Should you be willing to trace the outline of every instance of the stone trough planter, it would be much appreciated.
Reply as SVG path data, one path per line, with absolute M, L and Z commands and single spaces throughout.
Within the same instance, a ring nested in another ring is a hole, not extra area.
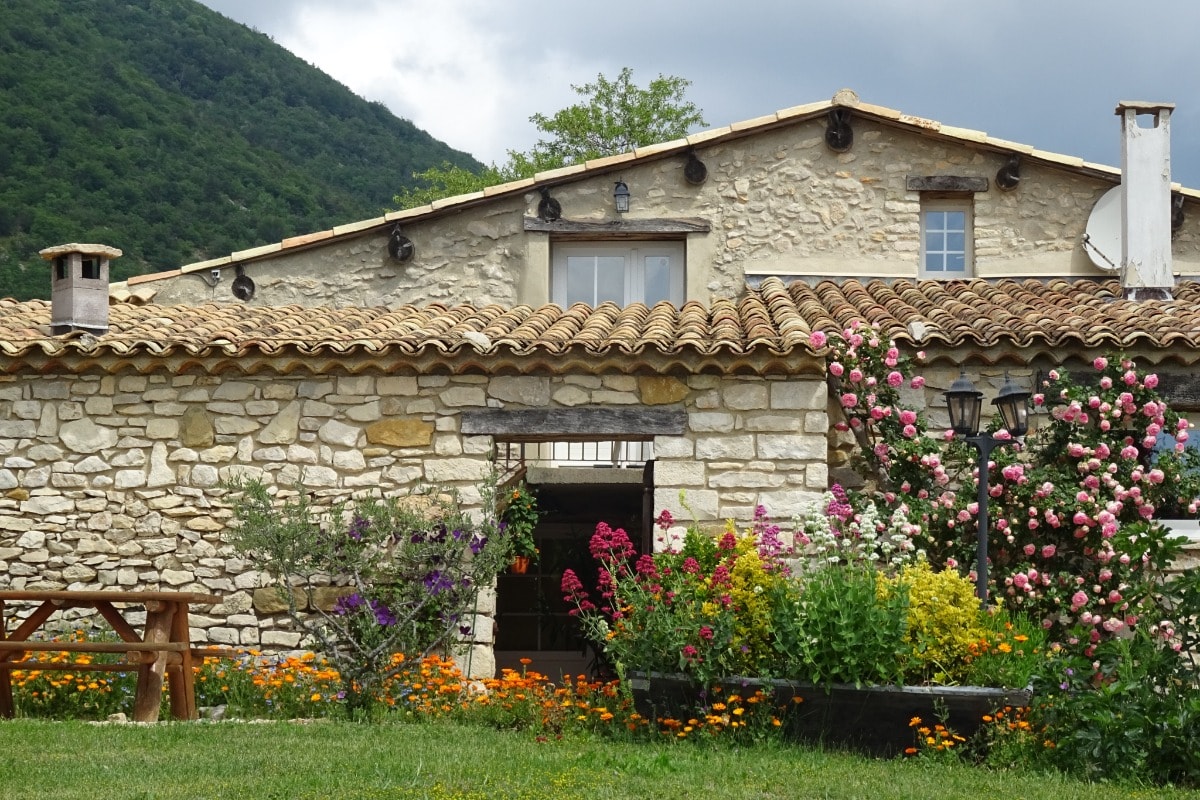
M 800 741 L 853 750 L 876 756 L 897 756 L 916 742 L 910 720 L 920 716 L 929 726 L 941 722 L 963 737 L 971 737 L 981 726 L 983 716 L 1002 708 L 1028 706 L 1031 693 L 1025 690 L 964 686 L 856 686 L 839 684 L 823 686 L 786 681 L 730 678 L 716 681 L 725 694 L 736 690 L 744 695 L 761 689 L 771 696 L 775 706 L 788 709 L 782 720 L 786 735 Z M 689 676 L 631 671 L 628 676 L 636 711 L 649 719 L 687 715 L 715 700 Z M 804 698 L 795 704 L 794 697 Z

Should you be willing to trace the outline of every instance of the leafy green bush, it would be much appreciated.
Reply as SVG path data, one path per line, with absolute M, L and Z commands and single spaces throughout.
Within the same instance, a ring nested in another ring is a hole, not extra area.
M 926 562 L 917 562 L 903 567 L 898 575 L 889 581 L 885 591 L 891 594 L 907 595 L 907 629 L 904 639 L 908 649 L 901 660 L 905 682 L 960 683 L 969 674 L 972 651 L 984 634 L 978 600 L 972 583 L 953 570 L 936 571 Z
M 857 566 L 818 569 L 803 576 L 796 599 L 777 605 L 775 642 L 783 661 L 783 672 L 816 683 L 901 683 L 903 678 L 900 655 L 905 651 L 908 600 L 906 591 L 880 592 L 881 576 L 874 571 Z

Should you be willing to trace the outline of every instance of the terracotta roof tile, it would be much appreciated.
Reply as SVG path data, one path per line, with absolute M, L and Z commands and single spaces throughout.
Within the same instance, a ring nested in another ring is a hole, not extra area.
M 638 303 L 621 309 L 616 304 L 503 308 L 499 306 L 433 305 L 395 308 L 318 308 L 229 305 L 167 306 L 117 304 L 110 307 L 110 330 L 102 335 L 48 336 L 51 309 L 49 302 L 0 300 L 0 353 L 15 363 L 31 355 L 100 354 L 167 356 L 178 353 L 229 358 L 294 354 L 392 353 L 429 359 L 463 352 L 505 354 L 511 358 L 559 359 L 571 354 L 589 356 L 650 355 L 725 357 L 766 353 L 772 357 L 812 355 L 807 343 L 812 330 L 838 331 L 856 319 L 875 323 L 890 337 L 919 346 L 1040 348 L 1057 350 L 1147 348 L 1164 351 L 1200 350 L 1200 282 L 1186 281 L 1176 285 L 1173 301 L 1127 302 L 1116 280 L 885 281 L 879 280 L 785 284 L 771 277 L 738 300 L 718 299 L 708 307 L 691 301 L 678 309 L 664 302 L 650 308 Z

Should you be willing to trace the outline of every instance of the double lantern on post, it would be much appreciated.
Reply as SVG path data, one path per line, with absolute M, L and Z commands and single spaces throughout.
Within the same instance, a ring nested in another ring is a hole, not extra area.
M 1004 384 L 993 402 L 1000 414 L 1008 437 L 1000 438 L 989 432 L 980 432 L 980 420 L 983 396 L 965 375 L 965 368 L 944 394 L 953 433 L 978 450 L 977 541 L 976 593 L 983 608 L 987 607 L 988 561 L 989 455 L 996 447 L 1012 443 L 1016 439 L 1025 435 L 1028 430 L 1029 402 L 1031 393 L 1018 386 L 1006 375 Z

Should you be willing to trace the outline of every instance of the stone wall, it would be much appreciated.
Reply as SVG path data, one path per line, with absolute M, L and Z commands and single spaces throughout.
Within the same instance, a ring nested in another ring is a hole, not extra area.
M 222 542 L 222 531 L 232 515 L 223 499 L 222 479 L 242 474 L 287 487 L 302 477 L 306 487 L 328 501 L 362 492 L 402 493 L 419 483 L 456 486 L 468 504 L 478 505 L 477 484 L 492 468 L 493 438 L 460 435 L 460 412 L 474 408 L 674 405 L 686 410 L 687 430 L 681 437 L 658 437 L 657 503 L 679 512 L 679 489 L 686 490 L 693 509 L 703 520 L 731 516 L 747 520 L 758 502 L 784 514 L 824 489 L 827 422 L 823 381 L 694 376 L 570 375 L 558 377 L 460 375 L 233 376 L 177 374 L 165 369 L 146 374 L 112 363 L 109 374 L 58 374 L 0 377 L 0 586 L 16 589 L 174 589 L 210 592 L 225 598 L 219 606 L 192 616 L 198 641 L 286 650 L 303 644 L 268 594 L 254 591 L 263 584 L 258 570 Z M 483 599 L 472 663 L 479 675 L 490 671 L 492 594 Z
M 907 191 L 907 176 L 954 175 L 988 178 L 990 189 L 974 195 L 976 275 L 980 277 L 1102 276 L 1082 249 L 1081 239 L 1092 205 L 1112 185 L 1109 181 L 1025 160 L 1018 189 L 1006 192 L 994 187 L 994 176 L 1009 156 L 856 117 L 854 147 L 837 155 L 824 145 L 824 119 L 813 120 L 695 148 L 708 169 L 708 181 L 697 187 L 684 180 L 682 155 L 642 161 L 614 172 L 561 183 L 551 188 L 567 220 L 616 221 L 611 192 L 616 178 L 626 181 L 634 198 L 625 219 L 695 218 L 710 222 L 711 232 L 688 235 L 688 298 L 707 302 L 714 296 L 739 296 L 747 276 L 767 274 L 840 277 L 917 277 L 920 193 Z M 540 195 L 533 191 L 403 222 L 404 232 L 416 245 L 414 260 L 402 265 L 387 257 L 387 224 L 307 249 L 289 248 L 266 259 L 245 263 L 246 274 L 258 284 L 254 304 L 351 305 L 365 306 L 459 302 L 512 304 L 548 302 L 549 233 L 523 231 L 523 216 L 535 216 Z M 231 276 L 210 289 L 207 271 L 153 282 L 156 303 L 232 301 Z M 1173 241 L 1177 272 L 1200 273 L 1200 215 L 1190 213 Z

